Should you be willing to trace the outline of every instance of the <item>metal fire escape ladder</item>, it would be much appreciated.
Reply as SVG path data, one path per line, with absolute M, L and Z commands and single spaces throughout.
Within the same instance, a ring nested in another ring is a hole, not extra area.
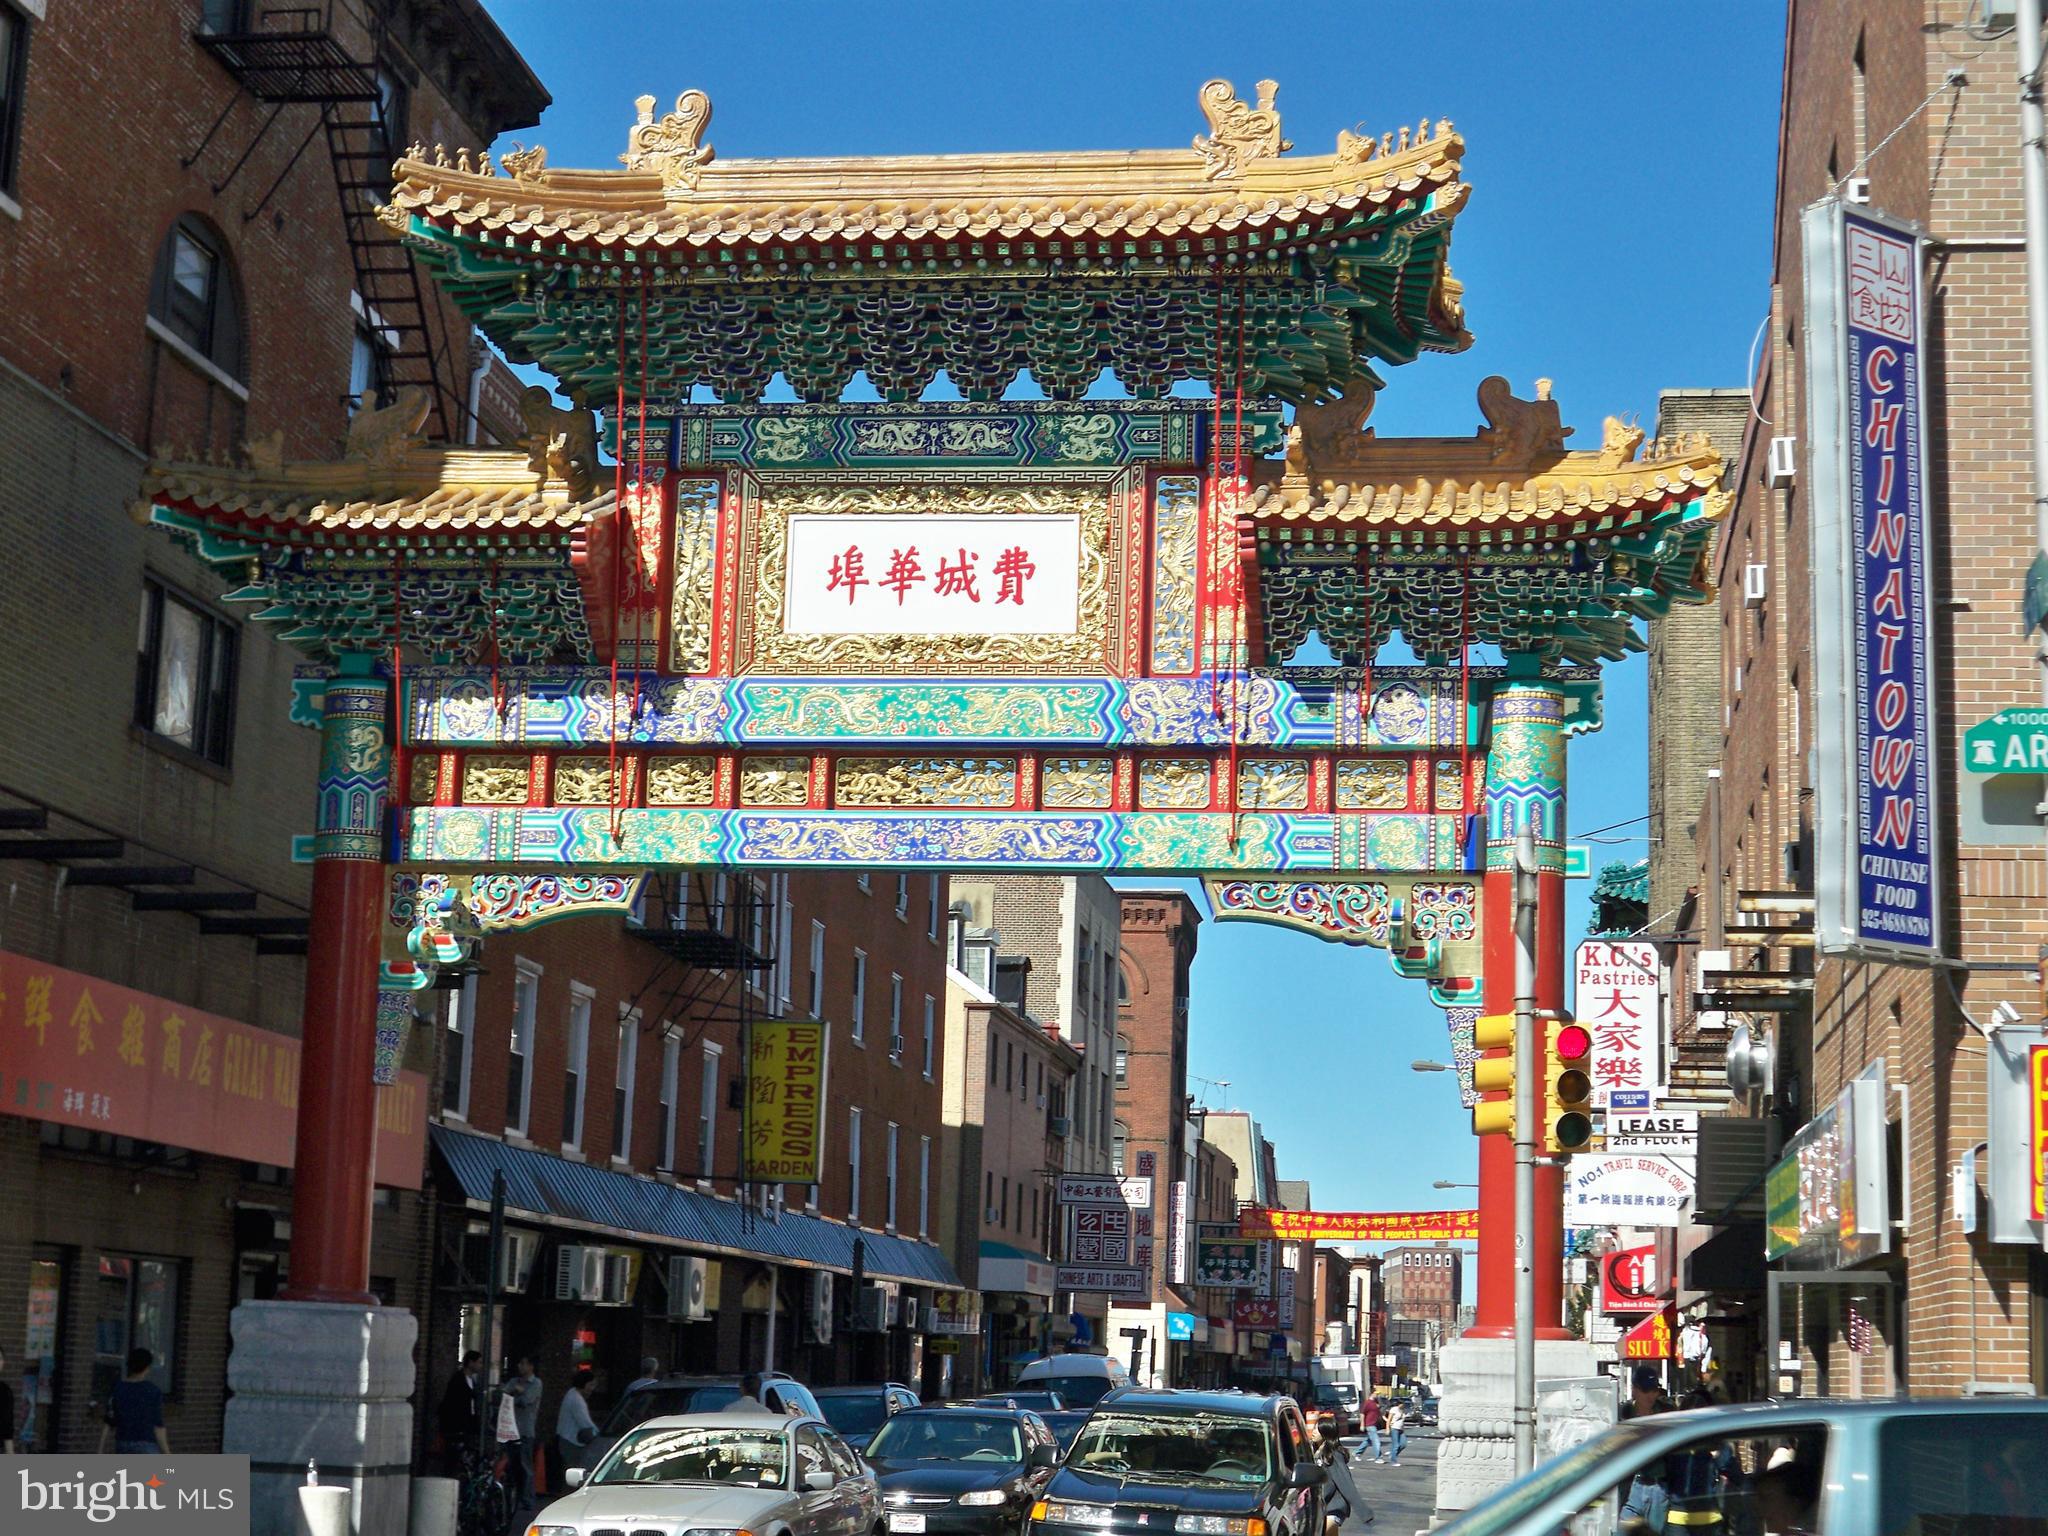
M 248 95 L 274 107 L 257 136 L 258 142 L 285 105 L 308 104 L 317 107 L 337 191 L 344 235 L 365 320 L 380 340 L 378 375 L 372 381 L 378 404 L 389 405 L 400 388 L 423 388 L 432 406 L 425 428 L 430 436 L 459 442 L 465 418 L 446 328 L 430 321 L 425 291 L 409 251 L 377 218 L 377 207 L 390 193 L 390 167 L 401 147 L 392 143 L 383 120 L 377 61 L 384 52 L 388 21 L 386 0 L 369 0 L 356 20 L 368 34 L 368 58 L 362 58 L 335 32 L 335 0 L 319 5 L 261 10 L 246 20 L 246 31 L 199 31 L 193 40 L 220 62 Z M 296 153 L 256 207 L 260 212 L 297 159 Z M 256 146 L 253 140 L 222 185 L 237 175 Z M 225 110 L 207 135 L 208 142 L 227 115 Z

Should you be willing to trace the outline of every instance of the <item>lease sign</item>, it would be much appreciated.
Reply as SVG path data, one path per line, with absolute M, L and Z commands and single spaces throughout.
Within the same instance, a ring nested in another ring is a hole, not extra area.
M 1313 1212 L 1252 1208 L 1239 1213 L 1240 1236 L 1294 1242 L 1330 1240 L 1395 1241 L 1474 1239 L 1479 1235 L 1477 1210 L 1421 1212 Z
M 826 1024 L 820 1021 L 772 1020 L 751 1023 L 747 1079 L 746 1133 L 741 1175 L 744 1180 L 771 1183 L 816 1183 L 819 1179 L 826 1066 Z

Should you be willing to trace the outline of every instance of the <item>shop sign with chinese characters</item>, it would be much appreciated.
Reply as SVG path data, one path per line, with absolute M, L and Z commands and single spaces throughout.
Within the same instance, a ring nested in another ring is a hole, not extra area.
M 1600 1261 L 1600 1307 L 1607 1314 L 1639 1315 L 1656 1310 L 1668 1288 L 1660 1273 L 1656 1244 L 1621 1249 L 1605 1254 Z
M 746 1137 L 742 1176 L 745 1180 L 772 1183 L 816 1183 L 819 1178 L 827 1052 L 827 1026 L 820 1021 L 772 1020 L 752 1022 L 748 1047 Z
M 1890 1175 L 1885 1094 L 1885 1058 L 1879 1058 L 1800 1130 L 1781 1159 L 1766 1174 L 1765 1258 L 1801 1268 L 1839 1268 L 1887 1253 L 1890 1245 Z
M 1579 944 L 1575 956 L 1575 1017 L 1593 1036 L 1589 1069 L 1594 1107 L 1607 1108 L 1612 1094 L 1659 1090 L 1660 1016 L 1660 965 L 1655 945 L 1646 942 L 1589 940 Z
M 1238 1230 L 1242 1235 L 1291 1242 L 1472 1240 L 1478 1237 L 1478 1214 L 1476 1210 L 1413 1212 L 1305 1212 L 1251 1207 L 1241 1213 Z
M 1194 1283 L 1198 1286 L 1234 1289 L 1252 1289 L 1258 1286 L 1260 1278 L 1260 1244 L 1257 1239 L 1238 1236 L 1233 1226 L 1219 1223 L 1198 1224 L 1195 1245 Z
M 1984 1160 L 1988 1238 L 1991 1242 L 2048 1246 L 2048 1026 L 2015 1025 L 1991 1030 L 1987 1049 L 1988 1153 Z
M 1650 1315 L 1622 1335 L 1618 1348 L 1620 1359 L 1625 1362 L 1640 1362 L 1668 1360 L 1676 1357 L 1677 1334 L 1675 1308 L 1667 1307 Z
M 822 635 L 988 635 L 1073 634 L 1078 628 L 1083 545 L 1079 516 L 1019 513 L 1011 515 L 800 514 L 789 517 L 786 633 Z
M 300 1077 L 300 1041 L 21 956 L 0 951 L 0 1112 L 264 1165 L 292 1167 Z M 425 1146 L 426 1080 L 416 1072 L 399 1072 L 397 1081 L 377 1090 L 376 1180 L 383 1186 L 421 1188 Z
M 1565 1171 L 1565 1222 L 1572 1226 L 1621 1225 L 1674 1228 L 1685 1221 L 1695 1187 L 1690 1165 L 1656 1155 L 1578 1155 L 1573 1157 Z

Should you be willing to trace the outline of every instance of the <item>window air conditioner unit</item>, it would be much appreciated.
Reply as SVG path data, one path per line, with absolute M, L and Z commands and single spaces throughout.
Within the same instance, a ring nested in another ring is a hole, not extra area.
M 1000 1224 L 1001 1218 L 998 1207 L 990 1206 L 985 1208 L 984 1217 L 985 1224 L 992 1225 Z
M 1042 1091 L 1038 1091 L 1036 1098 L 1036 1107 L 1042 1109 L 1046 1107 L 1046 1094 Z
M 920 1304 L 916 1298 L 903 1297 L 900 1308 L 901 1316 L 900 1320 L 903 1327 L 914 1332 L 918 1330 L 920 1321 Z
M 1789 489 L 1795 483 L 1797 439 L 1789 435 L 1771 438 L 1768 448 L 1764 481 L 1766 488 L 1776 490 Z
M 1052 1137 L 1064 1139 L 1072 1134 L 1072 1124 L 1070 1118 L 1063 1116 L 1054 1116 L 1049 1119 L 1049 1130 Z
M 604 1250 L 592 1247 L 565 1245 L 557 1249 L 553 1299 L 560 1301 L 596 1301 L 602 1297 Z
M 505 1293 L 524 1294 L 530 1285 L 539 1245 L 538 1235 L 527 1231 L 508 1230 L 503 1233 L 497 1289 Z M 464 1233 L 463 1268 L 474 1282 L 481 1284 L 488 1279 L 490 1244 L 488 1227 L 478 1223 Z
M 603 1257 L 601 1300 L 607 1304 L 626 1305 L 632 1300 L 631 1289 L 634 1271 L 632 1258 L 629 1254 L 608 1252 Z
M 854 1321 L 856 1331 L 867 1332 L 881 1331 L 887 1327 L 890 1297 L 882 1287 L 870 1285 L 861 1287 L 855 1298 Z
M 668 1258 L 666 1316 L 673 1321 L 702 1321 L 708 1317 L 708 1266 L 705 1258 L 689 1255 L 673 1255 Z
M 905 1038 L 900 1034 L 892 1034 L 889 1038 L 888 1052 L 892 1058 L 900 1058 L 903 1054 L 905 1047 Z
M 1752 608 L 1759 607 L 1764 603 L 1768 588 L 1768 566 L 1761 563 L 1748 563 L 1744 569 L 1743 592 L 1745 606 Z
M 825 1271 L 814 1271 L 808 1277 L 806 1317 L 806 1331 L 810 1342 L 822 1345 L 831 1344 L 834 1328 L 835 1288 L 833 1274 Z

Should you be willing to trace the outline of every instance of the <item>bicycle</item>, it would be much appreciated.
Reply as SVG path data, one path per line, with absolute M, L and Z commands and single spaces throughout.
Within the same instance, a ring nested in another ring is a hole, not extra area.
M 502 1448 L 486 1458 L 472 1445 L 461 1453 L 460 1487 L 458 1507 L 458 1536 L 506 1536 L 513 1514 L 512 1498 L 501 1471 L 504 1457 Z

